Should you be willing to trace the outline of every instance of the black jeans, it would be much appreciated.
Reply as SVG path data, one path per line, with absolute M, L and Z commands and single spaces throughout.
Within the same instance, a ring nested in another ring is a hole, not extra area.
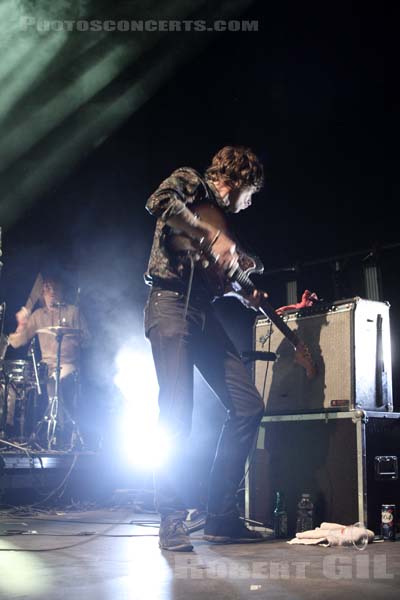
M 186 509 L 183 502 L 176 492 L 176 479 L 177 467 L 185 455 L 185 446 L 191 427 L 193 400 L 193 373 L 195 365 L 227 410 L 227 417 L 220 436 L 212 469 L 209 487 L 208 512 L 213 515 L 226 516 L 236 514 L 236 491 L 244 473 L 245 461 L 253 442 L 264 408 L 263 402 L 236 350 L 214 313 L 212 305 L 191 299 L 185 320 L 184 315 L 185 296 L 177 291 L 153 288 L 145 310 L 145 332 L 151 343 L 159 386 L 159 420 L 174 437 L 174 452 L 167 464 L 155 474 L 157 510 L 162 514 L 168 514 Z

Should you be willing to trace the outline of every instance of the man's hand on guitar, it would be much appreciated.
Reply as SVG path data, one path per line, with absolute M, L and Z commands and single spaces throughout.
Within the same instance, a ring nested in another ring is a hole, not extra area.
M 268 293 L 255 289 L 252 294 L 245 294 L 243 290 L 240 293 L 240 301 L 248 308 L 258 311 L 263 300 L 268 298 Z
M 236 246 L 235 242 L 225 235 L 222 231 L 216 230 L 209 233 L 205 242 L 205 246 L 204 251 L 225 271 L 227 271 L 233 267 L 237 262 L 239 257 L 236 251 Z

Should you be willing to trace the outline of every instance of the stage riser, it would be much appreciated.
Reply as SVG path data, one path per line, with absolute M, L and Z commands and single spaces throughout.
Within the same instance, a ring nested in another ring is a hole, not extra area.
M 295 533 L 296 513 L 297 502 L 303 492 L 310 492 L 315 506 L 315 526 L 325 521 L 349 525 L 362 520 L 376 533 L 380 533 L 380 513 L 382 504 L 395 504 L 399 516 L 400 500 L 400 486 L 398 478 L 385 477 L 378 479 L 375 473 L 375 456 L 395 456 L 400 463 L 400 413 L 373 413 L 365 413 L 366 419 L 360 420 L 348 413 L 330 414 L 327 421 L 324 415 L 302 415 L 279 417 L 268 417 L 264 418 L 265 440 L 260 435 L 258 447 L 249 475 L 249 516 L 253 519 L 271 524 L 276 492 L 284 492 L 287 508 L 290 534 Z
M 29 469 L 29 460 L 26 456 L 7 454 L 1 454 L 0 459 L 1 466 L 0 471 L 0 504 L 24 505 L 42 501 L 48 494 L 60 486 L 70 469 L 75 456 L 70 454 L 54 456 L 45 455 L 33 457 L 33 467 Z M 48 503 L 54 502 L 58 495 L 62 499 L 62 503 L 75 502 L 103 502 L 112 497 L 113 491 L 118 484 L 116 477 L 117 471 L 105 456 L 89 455 L 78 455 L 76 463 L 67 480 L 62 495 L 56 493 Z M 41 467 L 41 463 L 46 466 Z

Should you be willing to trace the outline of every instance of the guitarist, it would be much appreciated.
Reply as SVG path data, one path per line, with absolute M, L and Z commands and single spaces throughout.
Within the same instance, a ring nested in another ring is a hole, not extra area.
M 178 466 L 183 462 L 191 426 L 193 399 L 193 366 L 197 368 L 226 408 L 227 416 L 219 441 L 211 473 L 204 539 L 217 543 L 241 543 L 264 541 L 264 536 L 246 527 L 237 510 L 235 496 L 244 472 L 245 462 L 263 414 L 263 402 L 236 350 L 214 313 L 211 302 L 215 294 L 204 275 L 207 269 L 202 269 L 210 260 L 222 279 L 226 279 L 225 274 L 234 268 L 239 259 L 235 243 L 228 233 L 196 214 L 197 207 L 208 206 L 218 214 L 237 213 L 251 206 L 252 196 L 263 186 L 263 168 L 255 154 L 249 148 L 226 146 L 215 155 L 203 178 L 191 168 L 180 168 L 173 172 L 148 199 L 146 208 L 157 220 L 149 263 L 145 278 L 151 289 L 145 312 L 145 333 L 151 344 L 159 385 L 159 423 L 173 438 L 173 451 L 168 463 L 155 474 L 157 509 L 161 515 L 159 543 L 162 550 L 189 551 L 193 548 L 183 523 L 186 517 L 185 504 L 177 492 Z M 168 242 L 178 232 L 195 252 L 187 253 L 173 250 Z M 265 294 L 255 290 L 251 295 L 241 294 L 245 304 L 256 309 Z

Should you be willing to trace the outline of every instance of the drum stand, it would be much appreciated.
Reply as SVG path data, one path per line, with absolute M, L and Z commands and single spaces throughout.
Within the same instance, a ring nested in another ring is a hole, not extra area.
M 3 411 L 0 427 L 0 431 L 6 432 L 7 426 L 8 405 L 10 393 L 12 393 L 14 398 L 14 415 L 13 419 L 15 424 L 15 430 L 13 436 L 20 442 L 24 441 L 25 425 L 26 397 L 26 390 L 25 385 L 19 386 L 20 382 L 15 382 L 8 374 L 4 375 L 3 390 Z
M 25 429 L 26 403 L 27 395 L 25 385 L 21 387 L 12 383 L 8 387 L 12 389 L 15 394 L 15 411 L 19 410 L 18 418 L 14 417 L 14 420 L 17 420 L 17 429 L 18 441 L 22 442 L 27 439 L 24 437 Z
M 57 353 L 55 375 L 55 388 L 54 395 L 49 400 L 49 405 L 44 416 L 38 424 L 34 436 L 35 438 L 42 424 L 47 423 L 47 440 L 48 450 L 55 449 L 57 444 L 56 434 L 57 424 L 59 420 L 60 410 L 62 410 L 66 419 L 64 423 L 68 422 L 72 424 L 72 430 L 69 447 L 69 450 L 73 450 L 79 440 L 81 448 L 85 446 L 77 423 L 65 406 L 65 399 L 60 399 L 61 364 L 61 347 L 63 338 L 65 334 L 60 326 L 56 336 L 57 345 Z
M 8 387 L 8 383 L 6 378 L 4 378 L 4 381 L 0 380 L 0 387 L 1 385 L 0 392 L 1 404 L 2 404 L 1 408 L 0 429 L 0 439 L 6 436 L 7 415 L 8 409 L 7 399 Z

